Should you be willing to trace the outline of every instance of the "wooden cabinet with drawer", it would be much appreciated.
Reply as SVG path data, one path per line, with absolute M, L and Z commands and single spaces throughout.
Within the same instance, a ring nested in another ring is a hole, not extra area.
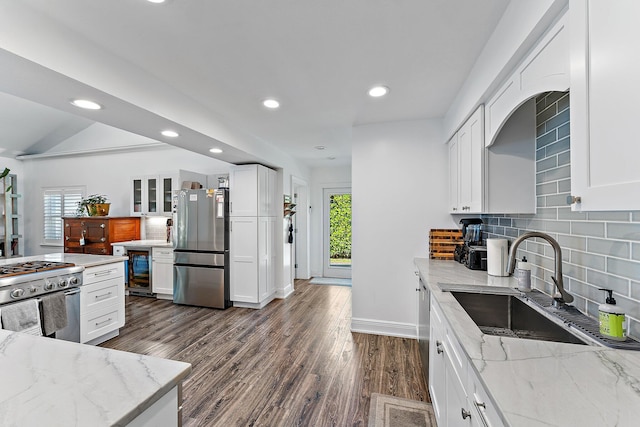
M 112 255 L 112 248 L 111 243 L 121 241 L 136 240 L 140 239 L 140 217 L 64 217 L 64 253 L 80 253 L 100 255 Z

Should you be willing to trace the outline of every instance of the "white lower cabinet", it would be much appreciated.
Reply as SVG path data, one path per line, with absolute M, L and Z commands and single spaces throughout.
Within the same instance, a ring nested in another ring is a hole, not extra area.
M 231 219 L 230 231 L 230 287 L 231 299 L 235 306 L 254 308 L 261 308 L 274 298 L 275 290 L 275 265 L 274 261 L 275 253 L 274 241 L 276 217 L 236 217 Z
M 443 315 L 438 304 L 432 296 L 431 302 L 430 317 L 431 328 L 429 374 L 429 390 L 438 427 L 478 426 L 499 427 L 504 425 L 500 416 L 487 391 L 482 384 Z
M 124 262 L 115 263 L 86 268 L 83 274 L 83 283 L 80 295 L 80 343 L 98 344 L 118 335 L 120 327 L 124 327 L 125 321 L 124 298 Z
M 157 298 L 164 299 L 173 299 L 173 249 L 169 248 L 164 248 L 152 247 L 152 273 L 151 284 L 152 292 L 156 294 Z

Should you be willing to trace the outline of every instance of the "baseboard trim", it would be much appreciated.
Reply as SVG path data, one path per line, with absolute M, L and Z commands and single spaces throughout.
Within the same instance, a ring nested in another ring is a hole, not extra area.
M 252 303 L 246 302 L 232 301 L 233 307 L 245 308 L 258 309 L 262 309 L 272 301 L 275 299 L 275 293 L 274 293 L 261 302 L 259 303 Z
M 275 294 L 275 298 L 281 299 L 285 299 L 290 296 L 294 292 L 294 288 L 292 284 L 290 283 L 282 289 L 277 289 Z
M 383 321 L 368 319 L 356 318 L 352 318 L 351 325 L 351 331 L 354 332 L 399 337 L 417 339 L 416 332 L 416 324 Z

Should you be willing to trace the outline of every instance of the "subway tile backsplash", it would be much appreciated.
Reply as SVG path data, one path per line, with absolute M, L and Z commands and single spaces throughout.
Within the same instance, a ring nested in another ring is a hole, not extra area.
M 548 233 L 558 241 L 563 251 L 563 271 L 567 290 L 574 295 L 576 307 L 591 316 L 597 317 L 597 306 L 604 301 L 605 295 L 599 288 L 612 289 L 619 306 L 625 309 L 629 322 L 629 335 L 640 340 L 640 211 L 608 212 L 573 212 L 566 199 L 571 194 L 570 175 L 570 152 L 569 93 L 552 92 L 538 96 L 536 100 L 537 115 L 536 120 L 536 189 L 537 209 L 535 215 L 483 215 L 486 237 L 505 237 L 511 240 L 527 231 L 540 231 Z M 532 284 L 536 288 L 550 294 L 554 291 L 551 278 L 554 271 L 553 252 L 546 242 L 537 239 L 527 241 L 519 247 L 518 258 L 526 255 L 532 266 Z

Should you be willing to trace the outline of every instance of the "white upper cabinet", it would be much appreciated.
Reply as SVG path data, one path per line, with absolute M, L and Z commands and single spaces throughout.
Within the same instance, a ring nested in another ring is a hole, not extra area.
M 276 171 L 257 164 L 244 165 L 232 166 L 229 173 L 230 201 L 230 216 L 235 217 L 260 216 L 277 216 L 276 189 Z
M 640 38 L 640 27 L 637 20 L 640 15 L 640 3 L 636 0 L 618 0 L 611 2 L 582 0 L 570 2 L 571 30 L 571 173 L 572 196 L 580 198 L 580 202 L 573 205 L 574 210 L 640 210 L 640 168 L 638 162 L 640 147 L 636 139 L 636 126 L 640 112 L 640 106 L 637 101 L 640 90 L 640 56 L 637 52 L 637 42 Z
M 570 38 L 568 24 L 569 18 L 566 12 L 558 21 L 541 39 L 536 46 L 506 80 L 486 104 L 486 114 L 485 140 L 486 146 L 491 146 L 502 127 L 515 109 L 529 99 L 540 93 L 550 91 L 567 91 L 570 85 L 569 42 Z
M 462 126 L 449 143 L 450 189 L 451 213 L 482 213 L 483 188 L 484 184 L 483 166 L 484 156 L 484 106 L 481 105 Z

